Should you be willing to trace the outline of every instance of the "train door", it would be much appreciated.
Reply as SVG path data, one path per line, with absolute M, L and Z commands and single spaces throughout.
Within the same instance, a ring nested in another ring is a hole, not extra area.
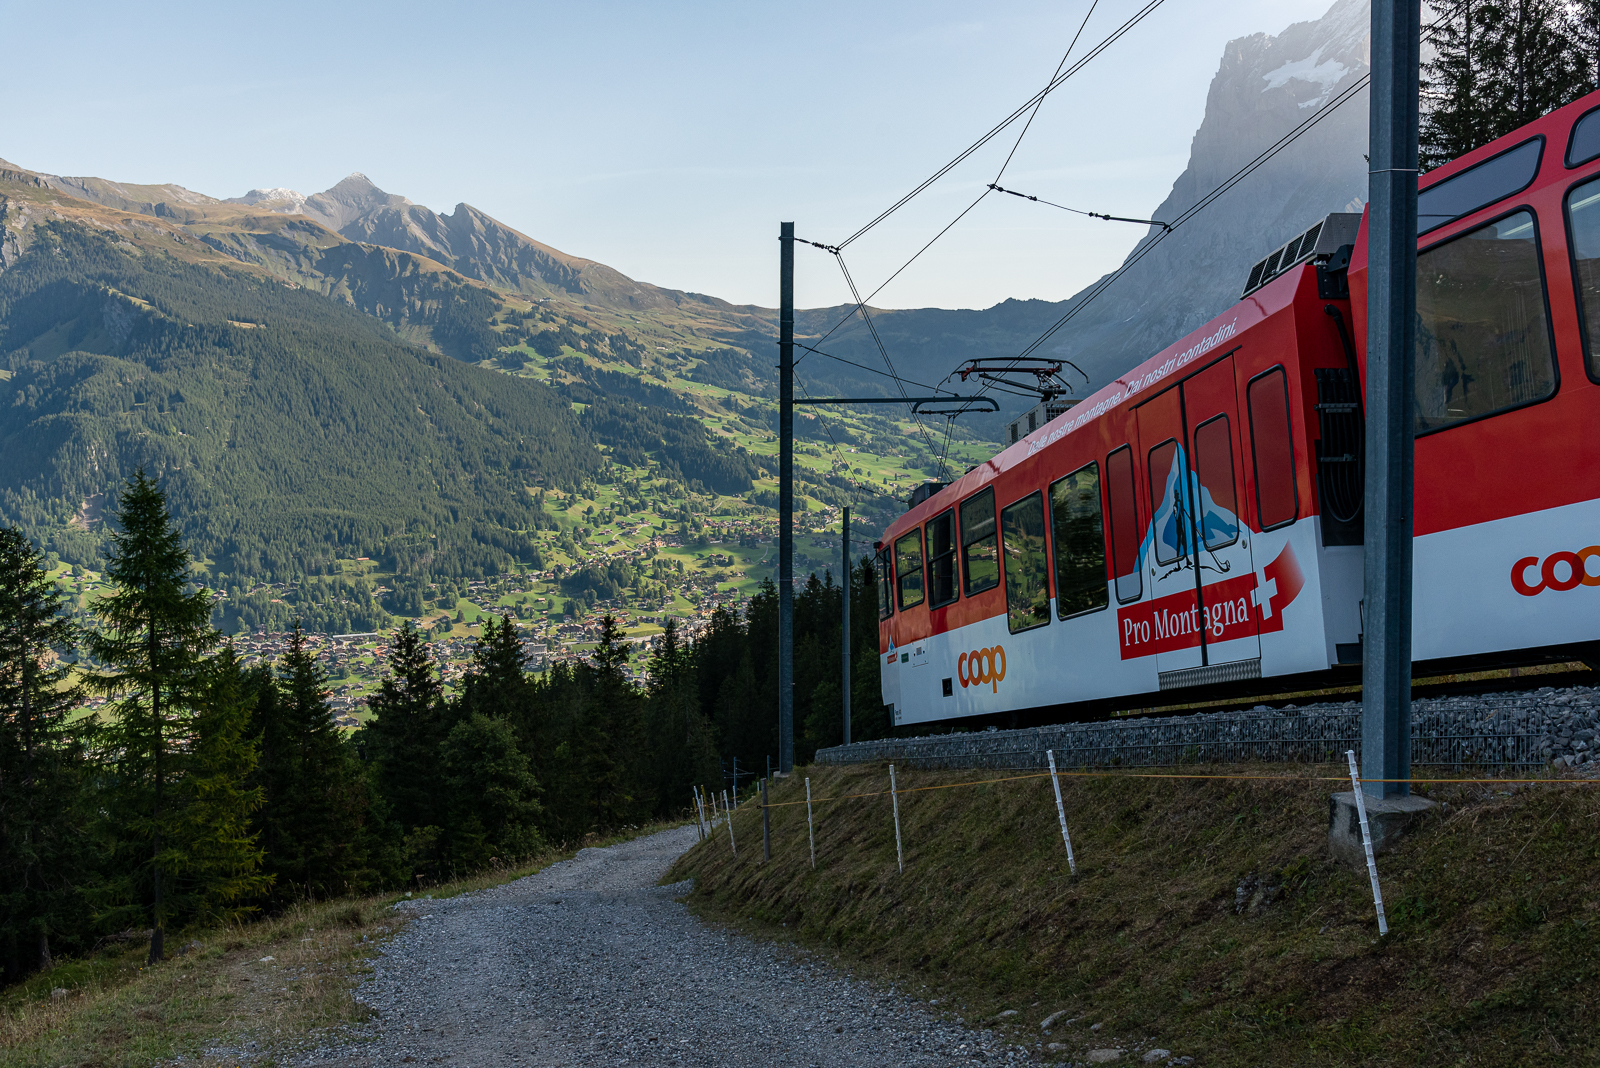
M 1236 661 L 1259 660 L 1259 641 L 1249 599 L 1254 576 L 1248 530 L 1238 517 L 1242 458 L 1231 355 L 1137 408 L 1138 431 L 1149 488 L 1150 525 L 1146 565 L 1149 570 L 1150 598 L 1143 608 L 1164 686 L 1183 683 L 1181 676 L 1168 682 L 1168 672 L 1195 672 Z

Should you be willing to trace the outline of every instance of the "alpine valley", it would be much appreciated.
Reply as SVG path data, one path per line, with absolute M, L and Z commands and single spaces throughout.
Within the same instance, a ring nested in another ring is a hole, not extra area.
M 692 620 L 753 595 L 775 571 L 775 311 L 658 287 L 537 242 L 465 203 L 441 215 L 354 174 L 317 195 L 269 188 L 222 200 L 180 187 L 59 176 L 0 161 L 0 505 L 0 521 L 17 525 L 52 553 L 83 607 L 95 593 L 114 492 L 139 467 L 161 478 L 227 632 L 282 632 L 296 617 L 318 634 L 380 632 L 406 617 L 460 641 L 484 613 L 510 611 L 538 639 L 581 642 L 590 610 L 605 607 L 642 638 L 672 615 Z M 1364 188 L 1364 105 L 1336 116 L 1141 261 L 1138 277 L 1095 300 L 1007 301 L 983 311 L 874 311 L 874 322 L 903 374 L 932 383 L 970 356 L 1011 356 L 1071 312 L 1043 351 L 1075 359 L 1094 389 L 1235 300 L 1249 264 L 1324 213 L 1358 205 Z M 912 485 L 990 456 L 1007 414 L 920 429 L 899 407 L 876 406 L 797 415 L 798 572 L 838 570 L 838 509 L 850 504 L 868 536 L 899 510 Z M 1366 70 L 1365 5 L 1342 0 L 1321 20 L 1229 43 L 1186 169 L 1153 217 L 1172 217 Z M 802 376 L 810 393 L 888 393 L 893 383 L 845 362 L 810 359 Z M 880 361 L 859 318 L 832 336 L 828 351 L 863 365 Z M 848 307 L 799 312 L 799 337 L 820 337 Z

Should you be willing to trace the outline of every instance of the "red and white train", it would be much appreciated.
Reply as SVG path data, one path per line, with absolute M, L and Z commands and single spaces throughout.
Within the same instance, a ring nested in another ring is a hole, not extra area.
M 883 699 L 899 724 L 1011 713 L 1082 714 L 1143 694 L 1181 689 L 1194 699 L 1351 678 L 1361 658 L 1363 577 L 1361 440 L 1365 372 L 1367 233 L 1364 215 L 1331 215 L 1255 266 L 1238 304 L 914 506 L 887 529 L 877 555 Z M 1419 671 L 1597 657 L 1600 647 L 1600 93 L 1595 93 L 1420 178 L 1415 425 L 1414 655 Z

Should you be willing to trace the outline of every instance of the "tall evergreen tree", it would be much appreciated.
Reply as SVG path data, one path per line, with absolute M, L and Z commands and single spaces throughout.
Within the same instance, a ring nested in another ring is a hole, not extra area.
M 604 614 L 596 648 L 592 657 L 593 697 L 586 741 L 587 775 L 591 785 L 596 829 L 618 827 L 639 818 L 651 805 L 641 774 L 645 761 L 641 698 L 625 671 L 631 655 L 615 616 Z
M 85 873 L 85 847 L 77 831 L 84 780 L 82 731 L 71 728 L 67 718 L 80 701 L 81 690 L 68 684 L 69 668 L 56 657 L 72 648 L 76 630 L 63 611 L 62 595 L 45 569 L 43 557 L 17 528 L 0 529 L 0 874 L 0 969 L 7 981 L 51 964 L 51 933 L 81 927 L 83 912 L 78 890 Z
M 378 785 L 389 806 L 390 816 L 405 833 L 443 825 L 445 815 L 438 789 L 438 755 L 450 725 L 441 683 L 427 644 L 409 619 L 392 637 L 389 655 L 390 672 L 368 704 L 375 718 L 368 725 L 376 753 Z
M 266 891 L 274 877 L 260 869 L 263 853 L 250 817 L 263 801 L 263 790 L 250 782 L 257 763 L 257 748 L 247 733 L 253 697 L 231 645 L 207 661 L 204 683 L 194 716 L 190 739 L 182 757 L 183 773 L 176 783 L 178 832 L 169 851 L 175 901 L 184 916 L 208 923 L 235 922 L 255 909 L 248 902 Z
M 174 911 L 168 897 L 176 871 L 185 864 L 182 816 L 174 789 L 181 781 L 183 752 L 195 729 L 194 719 L 208 688 L 206 658 L 219 639 L 209 624 L 211 605 L 207 590 L 190 587 L 190 559 L 170 518 L 162 488 L 140 468 L 121 493 L 105 574 L 116 589 L 93 606 L 102 626 L 87 636 L 87 648 L 103 669 L 87 678 L 89 687 L 113 698 L 109 720 L 103 727 L 101 741 L 111 776 L 110 816 L 119 855 L 113 862 L 112 894 L 122 912 L 143 912 L 151 928 L 149 962 L 163 960 L 164 932 Z
M 464 713 L 511 720 L 519 717 L 526 701 L 528 682 L 526 674 L 528 661 L 514 622 L 508 613 L 497 620 L 491 617 L 484 622 L 480 636 L 474 646 L 471 662 L 464 677 L 461 704 Z
M 1423 120 L 1419 136 L 1419 153 L 1423 169 L 1434 168 L 1513 130 L 1573 100 L 1592 86 L 1592 64 L 1571 6 L 1560 0 L 1463 0 L 1431 27 L 1436 54 L 1422 69 Z
M 289 646 L 273 674 L 263 673 L 257 684 L 258 696 L 249 732 L 262 748 L 256 779 L 264 791 L 264 803 L 257 816 L 267 871 L 275 877 L 273 899 L 279 905 L 299 897 L 319 898 L 368 888 L 376 875 L 371 869 L 376 830 L 364 772 L 341 738 L 328 701 L 328 681 L 297 620 L 291 632 Z
M 497 857 L 507 861 L 537 854 L 543 844 L 538 825 L 541 808 L 537 800 L 538 786 L 525 755 L 517 745 L 515 733 L 508 721 L 474 713 L 457 723 L 441 748 L 440 759 L 447 812 L 448 854 L 459 871 L 481 868 Z

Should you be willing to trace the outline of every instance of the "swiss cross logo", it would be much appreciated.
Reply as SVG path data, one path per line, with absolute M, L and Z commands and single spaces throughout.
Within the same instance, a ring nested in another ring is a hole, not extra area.
M 1275 619 L 1279 610 L 1293 601 L 1304 586 L 1304 576 L 1291 547 L 1286 545 L 1275 559 L 1256 572 L 1256 587 L 1251 594 L 1251 603 L 1258 608 L 1263 625 L 1262 630 L 1281 630 L 1281 620 L 1274 626 L 1268 626 L 1267 621 Z
M 1128 606 L 1118 611 L 1121 659 L 1128 659 L 1200 645 L 1203 630 L 1208 642 L 1223 642 L 1284 629 L 1283 610 L 1295 600 L 1305 585 L 1304 575 L 1291 547 L 1286 545 L 1274 560 L 1257 570 L 1203 587 L 1203 613 L 1192 590 Z

